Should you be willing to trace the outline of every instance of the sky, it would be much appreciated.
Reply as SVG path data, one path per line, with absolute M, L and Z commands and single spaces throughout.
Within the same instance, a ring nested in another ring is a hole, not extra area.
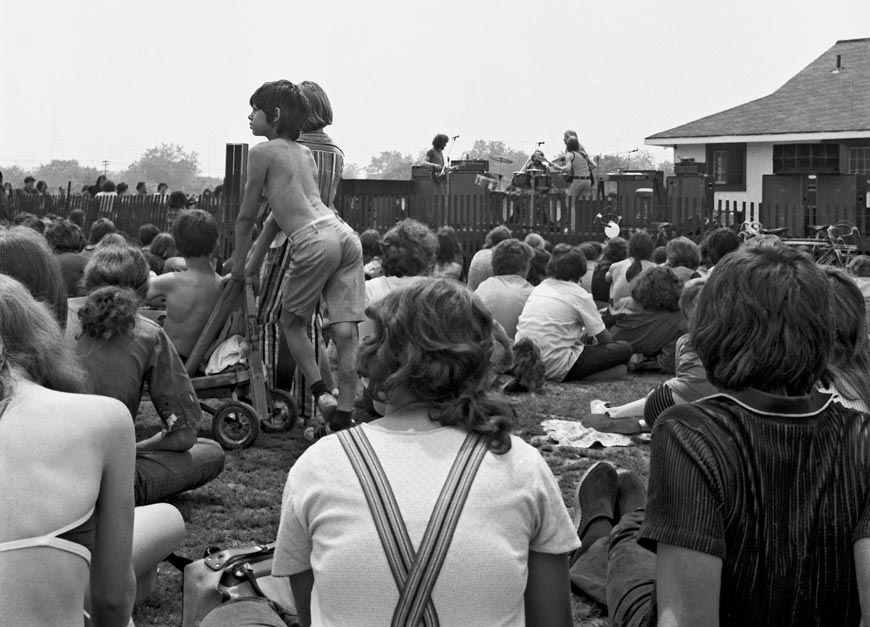
M 0 89 L 0 166 L 36 167 L 53 159 L 72 159 L 101 169 L 105 159 L 110 170 L 124 169 L 150 147 L 172 142 L 198 154 L 202 175 L 222 177 L 226 143 L 258 143 L 248 129 L 249 96 L 262 82 L 279 79 L 318 81 L 334 106 L 334 124 L 325 129 L 346 153 L 346 162 L 363 167 L 383 151 L 396 150 L 413 156 L 430 147 L 434 134 L 460 135 L 449 151 L 457 159 L 479 139 L 503 141 L 514 149 L 530 152 L 540 140 L 546 154 L 558 154 L 564 129 L 575 129 L 589 154 L 615 154 L 638 148 L 649 150 L 657 160 L 672 159 L 672 151 L 643 145 L 647 136 L 769 94 L 841 39 L 870 38 L 870 0 L 682 0 L 678 1 L 542 0 L 333 1 L 259 0 L 244 3 L 221 0 L 86 0 L 0 0 L 2 81 Z

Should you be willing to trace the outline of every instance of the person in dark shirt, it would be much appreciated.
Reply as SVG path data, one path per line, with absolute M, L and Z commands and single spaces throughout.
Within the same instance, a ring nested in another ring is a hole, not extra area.
M 701 292 L 691 327 L 692 341 L 712 383 L 722 392 L 693 403 L 669 408 L 658 418 L 652 434 L 648 500 L 639 481 L 631 474 L 598 462 L 584 476 L 577 490 L 578 530 L 584 543 L 572 567 L 574 585 L 608 604 L 612 625 L 857 625 L 870 617 L 870 415 L 843 406 L 816 387 L 831 354 L 833 319 L 829 281 L 809 257 L 788 248 L 735 252 L 720 261 Z

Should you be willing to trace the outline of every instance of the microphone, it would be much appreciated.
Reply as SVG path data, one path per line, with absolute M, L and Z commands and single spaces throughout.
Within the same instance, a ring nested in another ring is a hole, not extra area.
M 454 141 L 460 137 L 461 136 L 457 135 L 452 137 L 454 138 L 453 139 Z

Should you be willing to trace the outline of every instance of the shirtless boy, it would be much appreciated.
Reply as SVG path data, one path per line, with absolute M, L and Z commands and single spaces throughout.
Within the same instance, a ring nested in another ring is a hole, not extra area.
M 365 292 L 361 245 L 358 236 L 324 204 L 320 198 L 315 161 L 309 149 L 297 143 L 301 124 L 308 116 L 308 103 L 295 84 L 285 80 L 264 83 L 251 97 L 250 127 L 253 134 L 269 140 L 250 148 L 245 192 L 236 225 L 232 272 L 234 281 L 257 274 L 270 244 L 280 229 L 287 236 L 291 246 L 290 260 L 284 276 L 281 325 L 292 356 L 307 380 L 328 426 L 317 430 L 315 437 L 350 426 L 353 403 L 358 381 L 354 366 L 354 353 L 358 340 L 357 323 L 364 320 Z M 339 394 L 337 402 L 322 381 L 313 346 L 306 333 L 306 326 L 322 295 L 328 309 L 331 335 L 338 352 Z M 268 201 L 272 211 L 252 249 L 251 238 L 262 192 Z
M 163 274 L 150 281 L 147 302 L 153 303 L 165 298 L 167 312 L 164 329 L 183 360 L 190 354 L 219 299 L 221 288 L 221 278 L 210 265 L 210 256 L 214 248 L 218 234 L 216 222 L 212 215 L 202 210 L 182 210 L 171 228 L 179 254 L 184 257 L 188 270 Z

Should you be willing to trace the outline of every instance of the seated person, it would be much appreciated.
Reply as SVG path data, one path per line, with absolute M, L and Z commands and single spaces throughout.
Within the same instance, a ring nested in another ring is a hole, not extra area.
M 484 248 L 476 252 L 472 258 L 469 264 L 467 285 L 473 292 L 486 279 L 494 275 L 491 262 L 492 248 L 500 242 L 513 237 L 511 230 L 506 225 L 499 225 L 490 230 L 487 234 L 485 238 Z
M 654 246 L 653 240 L 650 235 L 641 229 L 630 236 L 628 243 L 628 257 L 621 261 L 614 263 L 607 269 L 605 277 L 610 285 L 609 300 L 612 310 L 616 311 L 621 308 L 623 299 L 631 295 L 631 291 L 638 277 L 645 271 L 657 265 L 650 259 Z
M 92 223 L 89 231 L 87 243 L 81 253 L 89 258 L 93 253 L 98 243 L 107 235 L 116 231 L 115 223 L 106 218 L 100 218 Z
M 612 265 L 625 259 L 628 254 L 628 242 L 623 238 L 618 236 L 609 239 L 604 244 L 600 258 L 592 273 L 590 281 L 591 290 L 588 290 L 596 302 L 604 306 L 609 303 L 610 295 L 610 285 L 606 278 L 607 272 Z
M 149 268 L 157 275 L 164 274 L 165 265 L 167 260 L 175 256 L 177 253 L 174 237 L 169 233 L 162 232 L 156 235 L 147 249 L 143 248 L 143 252 L 149 264 Z
M 655 386 L 644 398 L 616 407 L 610 407 L 608 403 L 599 399 L 593 400 L 590 404 L 592 414 L 582 421 L 585 426 L 594 428 L 599 431 L 630 434 L 651 430 L 657 417 L 669 407 L 694 401 L 717 392 L 716 388 L 708 381 L 705 370 L 691 344 L 690 337 L 687 332 L 676 340 L 676 373 L 674 377 Z M 703 281 L 698 281 L 683 289 L 679 301 L 680 309 L 684 318 L 689 321 L 699 294 L 703 286 Z
M 394 290 L 416 280 L 422 276 L 430 276 L 435 263 L 438 244 L 436 236 L 426 225 L 409 218 L 398 223 L 387 232 L 381 241 L 381 262 L 382 276 L 371 279 L 365 282 L 366 294 L 366 307 L 370 306 Z M 359 337 L 361 342 L 374 331 L 373 322 L 368 316 L 359 326 Z
M 598 264 L 599 251 L 604 247 L 598 247 L 591 243 L 584 243 L 579 245 L 579 249 L 585 255 L 587 262 L 587 271 L 581 280 L 581 287 L 592 295 L 592 279 Z
M 140 226 L 138 232 L 139 243 L 142 247 L 143 252 L 147 251 L 155 237 L 162 231 L 155 225 L 150 223 L 147 223 Z
M 534 288 L 526 279 L 534 253 L 531 247 L 516 239 L 509 239 L 501 242 L 492 249 L 492 264 L 495 275 L 483 281 L 474 292 L 504 329 L 508 337 L 513 340 L 516 334 L 517 322 L 528 298 Z
M 518 320 L 516 340 L 528 338 L 538 346 L 545 366 L 547 379 L 558 382 L 579 380 L 605 370 L 613 377 L 624 376 L 627 370 L 625 365 L 631 357 L 632 347 L 628 342 L 614 341 L 604 324 L 593 299 L 578 283 L 586 271 L 586 255 L 564 243 L 555 247 L 548 271 L 549 277 L 533 289 Z
M 149 270 L 143 254 L 136 248 L 114 246 L 97 250 L 86 268 L 84 279 L 88 297 L 70 299 L 70 313 L 66 335 L 68 341 L 74 344 L 79 362 L 94 393 L 115 398 L 123 402 L 133 417 L 137 415 L 143 389 L 147 383 L 151 400 L 163 424 L 162 432 L 137 443 L 135 495 L 137 505 L 152 503 L 205 484 L 219 475 L 224 465 L 224 452 L 215 441 L 197 438 L 197 427 L 202 417 L 198 401 L 183 364 L 164 330 L 154 322 L 138 314 L 137 310 L 147 289 Z
M 367 229 L 360 234 L 360 240 L 363 252 L 363 258 L 365 277 L 366 280 L 382 276 L 381 257 L 382 253 L 379 232 L 374 229 Z
M 676 339 L 687 332 L 687 321 L 680 311 L 679 302 L 683 284 L 668 266 L 656 266 L 641 274 L 632 288 L 631 296 L 622 301 L 623 305 L 612 329 L 613 339 L 629 342 L 635 354 L 641 354 L 645 360 L 655 360 L 661 369 L 669 373 L 675 373 Z
M 667 257 L 666 262 L 667 267 L 671 268 L 680 281 L 684 283 L 690 279 L 700 278 L 701 274 L 697 271 L 701 261 L 701 251 L 699 246 L 694 242 L 686 237 L 681 236 L 670 240 L 666 246 L 666 253 Z
M 656 422 L 651 441 L 648 499 L 638 479 L 601 461 L 586 472 L 576 492 L 579 515 L 578 529 L 583 545 L 571 571 L 575 587 L 607 604 L 612 626 L 664 623 L 670 625 L 860 625 L 870 620 L 870 456 L 866 453 L 870 415 L 842 406 L 815 388 L 831 354 L 834 323 L 828 280 L 813 260 L 795 250 L 735 251 L 719 263 L 701 291 L 692 322 L 692 341 L 713 385 L 722 393 L 666 410 Z
M 210 256 L 216 244 L 218 232 L 216 223 L 212 215 L 203 210 L 192 209 L 180 212 L 172 227 L 172 232 L 178 252 L 184 257 L 187 268 L 185 272 L 169 272 L 153 279 L 148 289 L 147 302 L 154 305 L 164 299 L 167 312 L 164 329 L 183 360 L 190 354 L 219 299 L 221 290 L 221 278 L 212 268 Z
M 88 258 L 80 252 L 84 246 L 84 237 L 79 228 L 68 220 L 60 219 L 52 222 L 46 229 L 45 237 L 55 254 L 62 273 L 69 297 L 82 296 L 84 291 L 81 281 Z
M 442 226 L 436 233 L 438 244 L 436 255 L 436 261 L 433 269 L 432 276 L 440 278 L 450 278 L 458 281 L 462 278 L 464 261 L 461 245 L 456 232 L 454 228 L 449 226 Z

